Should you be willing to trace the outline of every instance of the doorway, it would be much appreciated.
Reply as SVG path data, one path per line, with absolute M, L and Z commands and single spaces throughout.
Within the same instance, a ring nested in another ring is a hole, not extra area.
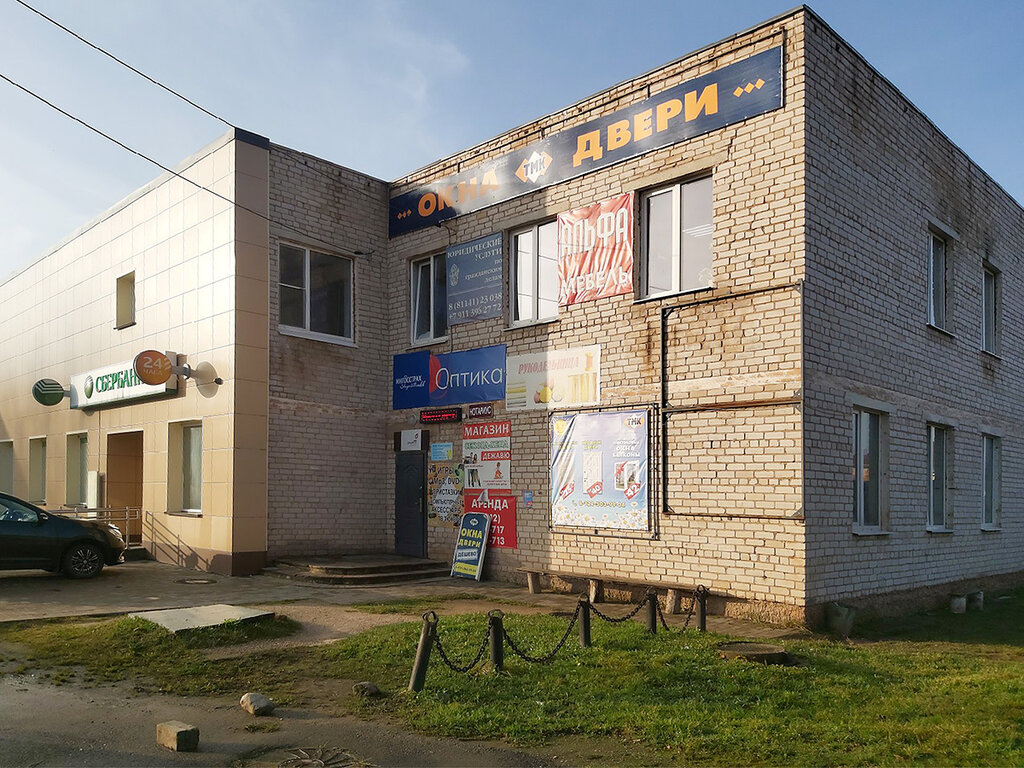
M 143 500 L 143 432 L 133 432 L 107 435 L 106 506 L 110 508 L 127 508 L 141 509 Z M 130 542 L 141 542 L 142 524 L 140 515 L 128 515 L 123 523 L 126 540 Z M 114 520 L 115 524 L 122 528 L 121 520 Z
M 426 454 L 421 451 L 403 451 L 396 454 L 395 536 L 395 552 L 399 555 L 418 557 L 426 557 L 426 532 L 427 528 L 426 509 Z

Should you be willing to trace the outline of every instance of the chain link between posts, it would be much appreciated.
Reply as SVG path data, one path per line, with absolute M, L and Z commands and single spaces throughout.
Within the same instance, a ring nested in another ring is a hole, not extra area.
M 443 648 L 440 638 L 435 625 L 435 631 L 433 635 L 434 644 L 437 649 L 442 660 L 447 667 L 457 673 L 467 673 L 480 663 L 483 658 L 487 648 L 491 632 L 490 625 L 485 633 L 477 653 L 473 660 L 467 665 L 459 665 L 452 661 Z
M 537 657 L 530 656 L 521 650 L 514 642 L 506 630 L 504 630 L 504 638 L 512 652 L 525 661 L 532 663 L 546 663 L 552 660 L 555 656 L 564 646 L 578 620 L 582 607 L 582 603 L 577 603 L 576 609 L 565 632 L 552 651 L 545 655 Z

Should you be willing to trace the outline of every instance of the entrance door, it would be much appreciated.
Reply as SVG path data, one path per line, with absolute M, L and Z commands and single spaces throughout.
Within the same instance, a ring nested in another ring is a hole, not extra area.
M 416 557 L 426 557 L 426 534 L 425 453 L 417 451 L 404 451 L 396 453 L 395 539 L 395 554 Z
M 131 432 L 107 435 L 107 451 L 106 506 L 112 508 L 141 508 L 143 499 L 143 432 Z M 141 542 L 141 519 L 126 519 L 122 522 L 118 519 L 112 521 L 121 528 L 128 542 Z

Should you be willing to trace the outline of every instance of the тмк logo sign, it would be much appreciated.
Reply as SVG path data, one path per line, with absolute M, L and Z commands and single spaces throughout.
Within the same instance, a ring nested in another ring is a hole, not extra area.
M 84 392 L 86 399 L 90 399 L 93 394 L 94 388 L 94 384 L 92 376 L 87 376 L 84 383 Z

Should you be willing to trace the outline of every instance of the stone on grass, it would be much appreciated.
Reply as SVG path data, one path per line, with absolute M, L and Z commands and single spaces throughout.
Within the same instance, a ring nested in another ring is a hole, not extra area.
M 156 740 L 159 745 L 177 752 L 193 752 L 197 750 L 199 742 L 199 729 L 195 726 L 179 721 L 167 721 L 156 725 Z
M 249 692 L 243 695 L 240 700 L 240 706 L 252 715 L 257 716 L 268 715 L 272 713 L 276 706 L 272 700 L 262 694 Z
M 353 692 L 358 695 L 368 697 L 375 697 L 381 695 L 380 688 L 371 682 L 365 681 L 353 684 Z

